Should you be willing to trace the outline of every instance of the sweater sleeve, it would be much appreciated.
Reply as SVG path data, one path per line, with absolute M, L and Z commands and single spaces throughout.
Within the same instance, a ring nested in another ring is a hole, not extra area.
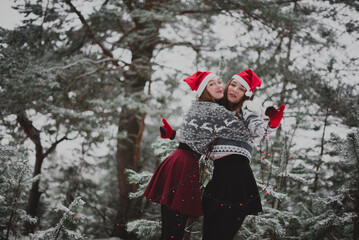
M 246 109 L 242 109 L 242 115 L 248 127 L 253 135 L 252 143 L 254 147 L 258 148 L 259 144 L 261 140 L 267 138 L 271 133 L 275 132 L 278 128 L 270 128 L 269 125 L 268 119 L 263 119 L 255 114 Z
M 172 140 L 178 143 L 179 143 L 179 139 L 180 133 L 181 130 L 179 129 L 177 130 L 176 131 L 175 136 Z
M 265 121 L 257 115 L 250 111 L 246 109 L 242 109 L 242 115 L 245 121 L 246 125 L 252 134 L 253 138 L 261 138 L 267 135 L 267 128 L 269 127 L 267 122 Z

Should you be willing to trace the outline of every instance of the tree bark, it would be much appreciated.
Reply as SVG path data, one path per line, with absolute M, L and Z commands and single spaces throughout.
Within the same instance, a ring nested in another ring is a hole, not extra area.
M 41 168 L 43 161 L 43 148 L 41 142 L 40 136 L 40 132 L 33 126 L 31 121 L 28 119 L 24 113 L 22 113 L 17 115 L 17 121 L 22 129 L 26 134 L 33 142 L 35 145 L 35 166 L 33 174 L 33 178 L 41 173 Z M 39 191 L 39 180 L 33 182 L 29 194 L 27 206 L 26 210 L 28 214 L 32 217 L 37 217 L 37 208 L 41 194 Z M 35 224 L 26 223 L 26 229 L 28 233 L 34 233 L 36 226 Z
M 138 109 L 130 109 L 125 106 L 123 106 L 120 116 L 119 123 L 119 133 L 127 132 L 127 137 L 118 139 L 117 150 L 117 165 L 119 185 L 119 200 L 113 235 L 114 236 L 126 239 L 135 239 L 136 237 L 129 234 L 126 230 L 126 222 L 135 217 L 136 209 L 130 206 L 136 206 L 136 200 L 128 199 L 129 192 L 134 190 L 133 186 L 129 185 L 125 172 L 125 168 L 138 169 L 138 164 L 140 145 L 144 124 L 143 113 Z M 134 101 L 141 102 L 141 97 L 145 88 L 146 82 L 150 81 L 152 73 L 152 67 L 151 60 L 153 56 L 153 52 L 159 41 L 159 30 L 162 23 L 156 20 L 144 22 L 134 17 L 135 30 L 132 34 L 133 40 L 129 45 L 132 55 L 131 63 L 128 71 L 124 72 L 125 81 L 127 85 L 125 97 L 135 94 Z M 131 10 L 131 2 L 126 2 Z M 146 36 L 142 36 L 141 32 L 147 32 Z M 151 7 L 150 3 L 146 8 Z
M 146 114 L 142 114 L 140 122 L 140 125 L 139 132 L 136 139 L 135 148 L 134 163 L 133 170 L 137 172 L 139 169 L 139 162 L 141 146 L 141 142 L 145 126 L 145 120 Z M 132 199 L 129 207 L 129 211 L 130 215 L 134 215 L 136 210 L 136 206 L 140 203 L 139 199 Z M 132 184 L 132 190 L 133 192 L 137 192 L 138 186 L 137 188 L 137 184 Z
M 324 153 L 325 138 L 325 134 L 326 128 L 328 124 L 329 108 L 327 105 L 325 120 L 324 118 L 324 121 L 323 132 L 321 140 L 321 151 L 320 153 L 318 162 L 315 167 L 316 167 L 316 170 L 313 184 L 313 188 L 312 192 L 315 194 L 318 188 L 319 176 L 319 171 L 321 166 L 323 162 L 322 160 Z
M 291 55 L 293 36 L 293 29 L 290 29 L 288 39 L 289 37 L 289 40 L 287 46 L 287 54 L 285 60 L 285 67 L 284 65 L 285 72 L 287 72 L 291 64 Z M 278 107 L 286 102 L 287 96 L 287 90 L 288 80 L 286 75 L 282 79 L 283 84 L 282 89 L 280 93 L 280 97 L 278 105 Z M 287 176 L 285 175 L 276 180 L 276 182 L 279 182 L 280 190 L 285 191 L 286 190 L 286 186 Z M 276 209 L 280 209 L 281 208 L 281 204 L 278 199 L 275 199 L 272 205 L 273 207 L 274 205 Z M 280 139 L 282 128 L 281 124 L 280 124 L 276 132 L 276 139 Z M 287 149 L 285 159 L 284 161 L 287 162 L 289 157 L 287 153 L 288 153 L 289 149 Z M 284 166 L 283 171 L 286 171 L 286 165 L 284 162 L 285 168 Z M 282 42 L 283 38 L 281 38 L 280 42 Z
M 42 147 L 40 135 L 40 131 L 35 128 L 32 123 L 27 117 L 24 112 L 17 115 L 17 121 L 22 129 L 35 145 L 35 165 L 34 169 L 33 176 L 34 177 L 41 174 L 41 170 L 43 161 L 56 147 L 61 141 L 67 140 L 66 136 L 55 142 L 51 146 L 47 151 L 43 151 L 43 147 Z M 39 201 L 41 196 L 41 192 L 39 190 L 39 179 L 32 183 L 32 186 L 29 193 L 28 201 L 26 210 L 28 214 L 32 217 L 37 217 L 37 212 Z M 28 233 L 34 233 L 37 225 L 36 223 L 34 224 L 27 223 L 25 227 Z
M 135 216 L 136 211 L 135 207 L 137 200 L 135 199 L 129 199 L 129 193 L 136 190 L 134 186 L 129 184 L 127 180 L 127 176 L 124 171 L 128 168 L 138 171 L 138 162 L 140 155 L 140 145 L 142 138 L 142 134 L 144 130 L 144 115 L 137 109 L 130 109 L 124 106 L 119 117 L 119 125 L 118 130 L 122 135 L 125 131 L 127 134 L 126 138 L 119 138 L 117 146 L 117 166 L 119 186 L 119 197 L 117 213 L 113 234 L 114 236 L 126 239 L 133 239 L 137 238 L 126 231 L 126 222 Z M 143 91 L 146 82 L 143 77 L 137 75 L 137 79 L 132 77 L 132 88 L 128 89 L 140 89 Z M 149 60 L 147 64 L 151 64 Z M 136 91 L 132 91 L 129 93 L 133 93 Z
M 129 184 L 127 180 L 127 176 L 125 173 L 125 169 L 129 168 L 134 169 L 134 155 L 136 146 L 135 145 L 140 126 L 137 117 L 136 111 L 128 109 L 123 109 L 120 115 L 119 132 L 127 131 L 127 137 L 119 139 L 117 149 L 117 166 L 119 186 L 119 199 L 114 231 L 113 235 L 123 238 L 128 238 L 129 234 L 127 233 L 125 224 L 130 217 L 129 208 L 131 200 L 128 198 L 129 193 L 133 188 Z

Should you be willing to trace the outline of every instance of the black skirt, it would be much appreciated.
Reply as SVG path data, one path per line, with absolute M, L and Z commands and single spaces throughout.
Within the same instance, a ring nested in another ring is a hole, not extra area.
M 239 216 L 256 215 L 262 211 L 262 207 L 259 193 L 252 170 L 249 164 L 249 160 L 245 157 L 240 155 L 230 155 L 214 161 L 214 169 L 213 176 L 207 185 L 204 191 L 202 200 L 203 210 L 205 215 L 218 214 L 226 214 Z

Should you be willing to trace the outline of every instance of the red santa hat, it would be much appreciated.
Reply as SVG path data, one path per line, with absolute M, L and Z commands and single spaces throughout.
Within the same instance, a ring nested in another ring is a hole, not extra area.
M 254 73 L 252 69 L 247 69 L 243 71 L 239 73 L 238 73 L 232 77 L 232 78 L 240 83 L 245 87 L 247 91 L 245 93 L 246 96 L 251 97 L 255 88 L 261 86 L 262 80 Z
M 217 75 L 211 72 L 201 72 L 199 71 L 189 77 L 184 79 L 184 80 L 190 87 L 192 91 L 196 91 L 196 96 L 198 97 L 201 95 L 205 88 L 207 84 L 210 80 L 219 78 Z

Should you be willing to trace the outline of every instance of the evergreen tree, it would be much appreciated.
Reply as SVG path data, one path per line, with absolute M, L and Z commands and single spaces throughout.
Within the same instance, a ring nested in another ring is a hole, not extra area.
M 60 121 L 64 112 L 73 117 L 72 111 L 60 111 L 66 109 L 72 109 L 76 112 L 84 112 L 95 105 L 90 105 L 87 98 L 82 98 L 84 92 L 93 99 L 98 99 L 97 104 L 106 102 L 95 94 L 106 94 L 110 107 L 117 103 L 117 109 L 111 112 L 112 117 L 119 111 L 119 136 L 117 146 L 117 159 L 119 186 L 120 191 L 114 235 L 125 236 L 124 224 L 133 214 L 132 208 L 122 207 L 134 204 L 127 198 L 130 188 L 126 180 L 125 169 L 131 168 L 137 171 L 141 140 L 144 129 L 144 121 L 146 114 L 140 103 L 148 100 L 149 96 L 142 93 L 152 81 L 154 55 L 164 49 L 179 46 L 187 46 L 199 53 L 204 45 L 209 50 L 215 43 L 210 36 L 213 15 L 235 12 L 239 13 L 246 23 L 251 18 L 258 22 L 265 22 L 271 28 L 278 28 L 287 22 L 291 22 L 292 17 L 282 13 L 278 7 L 281 3 L 272 5 L 265 2 L 221 3 L 214 1 L 184 2 L 178 1 L 106 1 L 101 5 L 94 5 L 97 10 L 86 16 L 82 13 L 81 7 L 77 1 L 66 0 L 65 5 L 56 1 L 49 1 L 46 7 L 35 1 L 18 2 L 17 9 L 27 15 L 22 31 L 4 32 L 3 36 L 20 35 L 20 41 L 5 41 L 8 46 L 3 56 L 10 56 L 6 51 L 17 51 L 13 60 L 13 64 L 23 63 L 23 67 L 15 67 L 23 73 L 29 71 L 30 81 L 24 81 L 36 86 L 26 85 L 26 89 L 39 89 L 39 94 L 28 92 L 29 99 L 24 98 L 24 94 L 15 97 L 25 103 L 23 108 L 16 112 L 20 120 L 29 120 L 25 109 L 34 102 L 36 107 L 29 106 L 29 109 L 39 109 L 37 105 L 41 102 L 47 112 L 54 113 L 47 108 L 48 102 L 56 106 L 55 110 L 57 122 L 54 126 L 69 125 Z M 34 141 L 38 151 L 38 169 L 34 172 L 39 173 L 45 152 L 41 151 L 42 146 L 36 134 L 30 135 L 28 130 L 27 135 Z M 29 203 L 28 211 L 35 216 L 40 193 L 35 185 Z M 184 31 L 193 32 L 193 40 L 177 41 Z M 41 91 L 45 88 L 61 91 L 55 96 L 44 96 Z M 172 38 L 165 37 L 162 33 L 163 29 L 174 29 L 177 34 Z M 129 60 L 115 55 L 116 48 L 131 56 Z M 11 71 L 9 65 L 4 65 L 4 71 L 9 71 L 7 79 L 17 79 Z M 13 81 L 9 81 L 9 89 L 3 99 L 10 99 Z M 81 64 L 82 63 L 95 64 L 97 70 L 89 70 Z M 113 97 L 120 94 L 123 103 L 116 101 Z M 70 23 L 75 15 L 81 24 Z M 74 91 L 74 88 L 80 90 L 84 85 L 89 92 Z M 61 85 L 71 82 L 71 90 Z M 65 134 L 63 138 L 56 139 L 54 143 L 69 137 Z M 110 84 L 112 91 L 107 91 L 106 84 Z M 195 21 L 199 31 L 192 27 Z M 38 132 L 32 125 L 31 132 Z M 20 53 L 26 56 L 22 62 Z M 43 97 L 35 100 L 32 96 Z M 68 24 L 73 25 L 68 31 Z M 27 67 L 27 62 L 34 63 Z M 49 81 L 49 76 L 56 81 Z M 81 83 L 86 77 L 86 84 Z M 57 105 L 51 102 L 58 100 Z M 129 100 L 136 104 L 128 104 Z M 265 9 L 261 4 L 268 5 Z M 65 95 L 61 92 L 66 88 Z M 34 225 L 28 230 L 33 231 Z M 89 85 L 92 79 L 96 81 Z M 84 104 L 78 104 L 81 99 Z M 4 106 L 10 106 L 5 101 Z M 73 124 L 71 129 L 77 129 Z M 74 63 L 66 64 L 69 60 Z M 188 20 L 188 24 L 182 24 Z M 270 12 L 270 17 L 266 16 Z
M 327 193 L 321 197 L 313 199 L 312 207 L 305 215 L 305 228 L 302 234 L 303 238 L 328 239 L 358 239 L 359 235 L 358 226 L 358 184 L 359 180 L 358 175 L 359 170 L 358 131 L 348 134 L 346 140 L 334 135 L 331 135 L 332 155 L 337 155 L 336 161 L 330 161 L 325 164 L 336 174 L 327 179 L 333 184 L 327 191 Z
M 98 59 L 90 53 L 86 54 L 79 53 L 77 48 L 82 46 L 83 42 L 78 42 L 80 33 L 64 30 L 68 20 L 65 12 L 58 12 L 59 6 L 56 2 L 44 6 L 39 2 L 33 3 L 26 1 L 22 5 L 20 1 L 17 9 L 30 17 L 24 19 L 24 24 L 15 30 L 1 30 L 1 42 L 2 46 L 0 56 L 2 60 L 0 66 L 2 76 L 0 81 L 1 91 L 0 95 L 1 103 L 1 121 L 13 138 L 13 142 L 17 141 L 21 144 L 27 138 L 34 143 L 35 162 L 33 176 L 40 175 L 44 161 L 56 148 L 61 143 L 67 140 L 80 139 L 90 145 L 104 139 L 105 131 L 96 131 L 96 126 L 104 127 L 106 123 L 101 120 L 106 113 L 106 109 L 100 108 L 103 104 L 110 109 L 114 105 L 106 105 L 107 98 L 112 96 L 105 93 L 109 89 L 116 90 L 116 84 L 111 83 L 106 79 L 102 80 L 101 72 L 107 59 Z M 39 203 L 42 192 L 39 187 L 40 183 L 39 179 L 33 183 L 28 197 L 27 212 L 33 217 L 39 217 L 38 212 Z M 28 232 L 33 232 L 37 223 L 26 226 Z M 97 99 L 99 95 L 103 95 L 100 102 L 90 100 Z M 64 36 L 68 36 L 66 44 L 63 40 Z
M 52 239 L 56 240 L 61 239 L 67 240 L 74 239 L 84 239 L 84 238 L 79 231 L 73 230 L 67 226 L 71 223 L 77 223 L 83 220 L 81 213 L 82 208 L 85 203 L 80 197 L 77 197 L 69 206 L 68 208 L 63 205 L 59 205 L 54 211 L 59 212 L 63 212 L 62 216 L 57 224 L 53 227 L 44 231 L 39 231 L 31 237 L 35 239 L 41 240 Z
M 137 172 L 143 169 L 152 170 L 159 161 L 146 145 L 153 140 L 154 122 L 158 121 L 158 114 L 169 114 L 161 109 L 173 98 L 173 90 L 167 92 L 155 89 L 171 89 L 185 73 L 167 68 L 165 56 L 190 48 L 196 56 L 193 65 L 200 70 L 204 67 L 217 69 L 218 64 L 210 59 L 214 55 L 217 60 L 221 54 L 236 57 L 229 62 L 229 68 L 223 75 L 225 79 L 244 68 L 253 67 L 260 77 L 266 80 L 266 87 L 257 94 L 268 102 L 279 104 L 285 103 L 291 111 L 287 118 L 297 115 L 297 121 L 290 130 L 279 129 L 273 147 L 277 153 L 273 158 L 262 158 L 261 152 L 253 162 L 260 188 L 268 190 L 268 194 L 263 193 L 266 211 L 274 214 L 247 220 L 243 237 L 295 237 L 294 229 L 305 229 L 300 212 L 293 210 L 299 203 L 311 213 L 312 198 L 326 194 L 328 189 L 326 170 L 332 171 L 323 159 L 327 156 L 325 134 L 331 115 L 341 119 L 345 125 L 358 127 L 358 98 L 356 87 L 342 83 L 348 76 L 340 72 L 340 67 L 356 68 L 355 58 L 343 62 L 330 55 L 328 49 L 344 51 L 336 42 L 335 29 L 320 21 L 334 11 L 336 5 L 329 7 L 316 2 L 284 1 L 149 1 L 120 1 L 86 2 L 73 0 L 40 2 L 42 1 L 16 1 L 16 9 L 25 15 L 24 23 L 15 30 L 0 29 L 0 107 L 0 121 L 14 142 L 20 145 L 28 138 L 32 141 L 36 160 L 33 175 L 41 173 L 43 163 L 48 161 L 57 146 L 67 140 L 75 140 L 86 147 L 82 150 L 87 159 L 102 141 L 110 146 L 106 163 L 90 166 L 65 164 L 59 169 L 62 174 L 35 180 L 28 198 L 27 212 L 33 217 L 37 216 L 40 221 L 27 227 L 31 233 L 37 226 L 42 230 L 55 225 L 56 217 L 52 215 L 49 222 L 41 221 L 40 215 L 48 217 L 52 198 L 67 205 L 79 194 L 90 204 L 90 211 L 85 207 L 85 212 L 92 216 L 87 226 L 94 225 L 99 217 L 104 227 L 101 233 L 96 233 L 95 227 L 82 230 L 91 236 L 112 235 L 135 239 L 126 230 L 125 224 L 128 220 L 144 216 L 139 214 L 140 209 L 151 210 L 143 201 L 129 198 L 129 193 L 138 189 L 136 185 L 128 183 L 128 168 Z M 323 130 L 323 137 L 317 140 L 318 147 L 297 149 L 295 130 L 314 122 L 314 129 Z M 213 25 L 225 18 L 236 28 L 238 45 L 223 46 L 214 35 Z M 118 189 L 114 190 L 113 170 L 98 182 L 86 180 L 84 169 L 107 170 L 112 167 L 115 150 L 116 156 Z M 354 35 L 357 31 L 355 20 L 345 24 L 347 32 Z M 346 8 L 358 6 L 352 1 L 330 1 Z M 43 195 L 41 186 L 45 187 L 57 183 L 59 188 L 56 192 L 47 191 Z M 341 19 L 343 13 L 336 11 L 331 19 Z M 151 220 L 159 217 L 155 209 L 150 216 L 144 215 Z M 102 186 L 109 192 L 99 192 L 92 190 Z M 129 230 L 136 231 L 138 224 L 131 224 Z M 117 203 L 110 193 L 117 193 Z M 63 159 L 58 158 L 54 162 L 64 163 Z M 324 60 L 319 62 L 318 55 L 324 56 Z M 316 127 L 324 121 L 324 128 Z M 302 192 L 310 196 L 304 200 Z M 103 203 L 103 198 L 112 199 Z M 90 3 L 93 9 L 87 10 Z M 79 177 L 71 176 L 75 172 Z M 91 202 L 102 202 L 97 205 Z M 315 181 L 309 181 L 314 176 Z
M 27 157 L 21 153 L 16 153 L 16 149 L 0 146 L 0 235 L 2 239 L 23 238 L 22 234 L 24 224 L 28 222 L 36 222 L 36 220 L 30 216 L 23 210 L 26 205 L 26 192 L 30 189 L 32 182 L 36 180 L 39 176 L 36 178 L 31 178 L 31 172 Z

